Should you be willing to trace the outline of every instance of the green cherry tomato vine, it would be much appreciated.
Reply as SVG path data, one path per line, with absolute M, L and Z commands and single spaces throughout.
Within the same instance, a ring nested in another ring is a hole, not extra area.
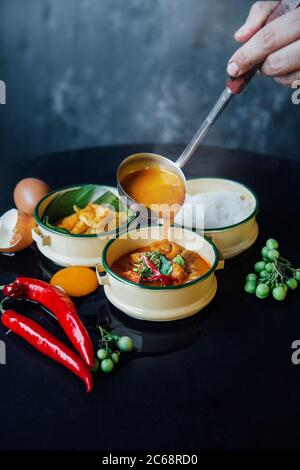
M 262 260 L 257 261 L 254 266 L 254 272 L 250 273 L 246 276 L 244 288 L 245 292 L 249 294 L 255 294 L 258 299 L 265 299 L 271 295 L 276 301 L 284 301 L 290 291 L 296 290 L 300 281 L 300 268 L 294 268 L 291 262 L 281 256 L 279 250 L 279 244 L 277 240 L 270 238 L 261 250 Z
M 134 347 L 133 341 L 127 336 L 122 336 L 114 335 L 109 332 L 100 326 L 98 327 L 100 334 L 99 348 L 97 351 L 94 365 L 91 371 L 96 373 L 100 368 L 105 374 L 112 372 L 117 364 L 119 363 L 121 352 L 131 352 Z

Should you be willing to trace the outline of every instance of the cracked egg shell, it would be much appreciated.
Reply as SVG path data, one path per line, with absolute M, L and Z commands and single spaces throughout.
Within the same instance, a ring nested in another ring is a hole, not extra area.
M 0 253 L 14 253 L 22 250 L 26 248 L 31 245 L 32 241 L 32 228 L 36 225 L 35 221 L 33 217 L 20 211 L 16 209 L 12 209 L 4 213 L 0 218 Z

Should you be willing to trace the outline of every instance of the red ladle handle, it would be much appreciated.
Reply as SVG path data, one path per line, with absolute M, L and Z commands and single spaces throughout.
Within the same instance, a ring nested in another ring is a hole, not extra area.
M 260 68 L 262 64 L 259 64 L 247 72 L 243 75 L 237 78 L 229 77 L 226 83 L 227 87 L 230 89 L 233 94 L 237 94 L 241 93 L 243 89 L 247 86 L 250 81 Z M 296 9 L 300 6 L 300 1 L 294 0 L 282 0 L 280 3 L 272 13 L 267 20 L 265 24 L 267 24 L 271 22 L 289 11 Z

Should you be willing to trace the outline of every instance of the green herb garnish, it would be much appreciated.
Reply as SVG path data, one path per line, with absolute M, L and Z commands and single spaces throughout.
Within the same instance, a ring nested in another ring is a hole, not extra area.
M 185 262 L 181 255 L 179 254 L 174 258 L 174 262 L 181 266 L 182 267 L 184 267 L 185 266 Z
M 160 262 L 159 269 L 160 273 L 167 276 L 171 274 L 173 268 L 172 264 L 173 263 L 164 256 L 162 254 L 160 257 Z
M 151 252 L 146 252 L 139 262 L 139 269 L 135 268 L 135 272 L 139 272 L 142 278 L 148 278 L 152 277 L 154 273 L 154 269 L 163 275 L 168 276 L 171 274 L 173 266 L 171 261 L 169 260 L 158 251 L 153 251 Z M 153 266 L 152 270 L 149 264 L 146 262 L 148 259 Z M 146 260 L 145 259 L 146 256 Z

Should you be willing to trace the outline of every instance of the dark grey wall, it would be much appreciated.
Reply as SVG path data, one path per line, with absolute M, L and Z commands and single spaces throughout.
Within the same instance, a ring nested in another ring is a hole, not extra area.
M 153 142 L 187 142 L 224 86 L 226 62 L 234 48 L 233 33 L 244 19 L 252 2 L 247 0 L 0 0 L 0 79 L 5 80 L 7 87 L 7 105 L 0 106 L 0 159 L 21 159 L 62 149 L 111 144 Z M 283 88 L 272 81 L 257 77 L 244 94 L 234 101 L 209 136 L 207 143 L 226 147 L 243 148 L 298 159 L 300 107 L 291 104 L 291 91 Z

